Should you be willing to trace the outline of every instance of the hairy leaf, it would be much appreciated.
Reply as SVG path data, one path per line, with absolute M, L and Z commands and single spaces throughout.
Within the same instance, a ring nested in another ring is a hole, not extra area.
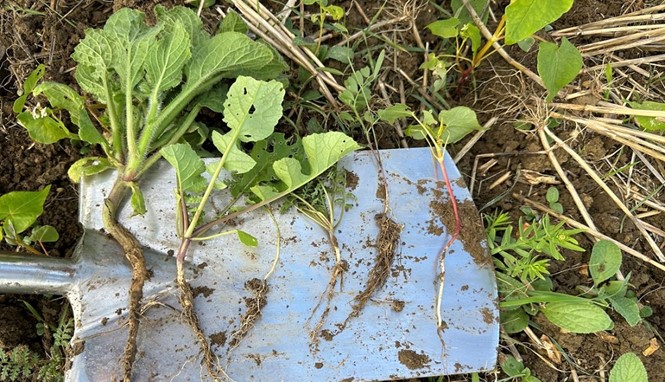
M 506 21 L 505 42 L 509 45 L 514 44 L 530 36 L 547 25 L 555 21 L 571 8 L 574 0 L 514 0 L 506 7 L 505 14 Z
M 591 303 L 575 302 L 551 302 L 544 306 L 541 310 L 546 317 L 554 324 L 564 329 L 574 333 L 593 333 L 609 329 L 612 325 L 612 320 L 603 309 Z
M 190 44 L 190 38 L 184 26 L 179 21 L 168 27 L 158 35 L 159 41 L 155 44 L 148 47 L 146 62 L 146 78 L 148 82 L 153 88 L 153 92 L 157 93 L 166 91 L 174 87 L 180 83 L 182 79 L 182 69 L 191 57 Z
M 0 196 L 0 220 L 11 223 L 15 232 L 19 234 L 29 228 L 43 212 L 43 206 L 50 190 L 50 185 L 39 191 L 16 191 Z
M 574 79 L 582 68 L 583 64 L 583 60 L 581 55 L 577 48 L 564 37 L 559 48 L 555 43 L 543 42 L 540 43 L 537 61 L 538 72 L 548 91 L 547 102 L 551 101 L 559 90 L 560 90 Z
M 188 191 L 199 191 L 206 188 L 207 182 L 201 175 L 206 169 L 204 162 L 199 157 L 193 149 L 187 144 L 174 144 L 165 147 L 160 150 L 161 155 L 175 168 L 179 190 Z
M 646 369 L 639 357 L 635 353 L 627 353 L 618 358 L 614 366 L 610 372 L 609 378 L 609 382 L 648 382 L 648 377 Z
M 155 8 L 158 22 L 168 28 L 178 23 L 180 23 L 185 29 L 190 39 L 192 49 L 196 49 L 202 42 L 210 38 L 209 34 L 203 29 L 203 25 L 201 20 L 192 9 L 181 6 L 176 6 L 168 9 L 161 5 L 157 5 Z
M 609 297 L 608 299 L 615 311 L 619 313 L 626 321 L 629 325 L 633 327 L 637 325 L 641 320 L 640 311 L 636 299 L 622 296 L 615 296 L 613 297 Z
M 68 174 L 69 178 L 75 183 L 79 183 L 82 176 L 88 176 L 103 172 L 108 169 L 113 167 L 110 162 L 106 158 L 96 157 L 85 157 L 78 160 L 73 164 L 69 167 Z
M 101 101 L 105 103 L 109 101 L 106 96 L 105 90 L 102 83 L 108 79 L 108 72 L 114 65 L 117 58 L 115 56 L 122 48 L 116 36 L 110 36 L 104 30 L 94 29 L 88 29 L 83 40 L 76 47 L 71 57 L 78 63 L 75 76 L 78 83 L 83 90 L 94 95 Z
M 232 9 L 229 9 L 226 15 L 220 24 L 219 32 L 232 32 L 247 33 L 248 27 L 242 19 L 239 14 Z

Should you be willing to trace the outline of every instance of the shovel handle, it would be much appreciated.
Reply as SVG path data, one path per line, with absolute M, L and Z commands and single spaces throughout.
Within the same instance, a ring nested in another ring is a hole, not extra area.
M 41 257 L 34 255 L 27 255 L 4 251 L 0 251 L 0 293 L 33 294 L 66 294 L 70 289 L 75 281 L 76 269 L 76 262 L 71 259 Z

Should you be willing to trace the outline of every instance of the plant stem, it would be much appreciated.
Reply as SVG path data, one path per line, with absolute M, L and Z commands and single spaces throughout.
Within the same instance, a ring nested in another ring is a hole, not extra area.
M 108 109 L 110 122 L 111 126 L 113 147 L 115 154 L 115 158 L 117 161 L 122 163 L 124 159 L 123 154 L 124 153 L 123 146 L 123 130 L 118 118 L 117 112 L 112 101 L 112 93 L 110 89 L 106 75 L 102 76 L 102 83 L 105 91 L 105 95 L 108 101 Z

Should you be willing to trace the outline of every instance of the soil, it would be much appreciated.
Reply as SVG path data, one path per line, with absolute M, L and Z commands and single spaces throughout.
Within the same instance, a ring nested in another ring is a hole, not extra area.
M 50 145 L 33 144 L 23 129 L 16 124 L 11 108 L 24 79 L 41 62 L 47 66 L 46 78 L 77 87 L 72 75 L 75 64 L 69 57 L 87 28 L 101 27 L 112 11 L 113 2 L 95 0 L 53 1 L 54 9 L 47 2 L 32 0 L 15 0 L 0 4 L 0 166 L 0 194 L 20 190 L 37 190 L 48 185 L 52 187 L 39 223 L 53 225 L 60 234 L 60 241 L 45 246 L 50 256 L 70 256 L 82 231 L 78 223 L 78 189 L 67 178 L 67 168 L 92 148 L 72 145 L 66 142 Z M 510 196 L 513 192 L 544 203 L 547 190 L 553 184 L 561 191 L 560 202 L 568 215 L 581 221 L 571 197 L 566 192 L 546 155 L 538 135 L 531 131 L 521 131 L 513 127 L 517 121 L 533 120 L 540 107 L 529 95 L 541 96 L 545 93 L 520 76 L 496 54 L 479 67 L 459 94 L 443 95 L 452 106 L 463 105 L 476 109 L 481 123 L 498 116 L 499 120 L 457 164 L 469 183 L 474 175 L 473 203 L 459 204 L 464 226 L 474 226 L 481 232 L 480 222 L 472 211 L 476 206 L 484 212 L 507 211 L 515 221 L 521 216 L 520 203 Z M 543 335 L 555 342 L 566 357 L 560 365 L 545 360 L 548 355 L 523 334 L 513 336 L 526 366 L 543 381 L 570 380 L 573 370 L 581 381 L 598 380 L 607 373 L 618 356 L 627 352 L 637 353 L 644 363 L 652 381 L 665 381 L 661 372 L 665 359 L 663 348 L 646 357 L 642 353 L 655 339 L 662 344 L 661 334 L 665 329 L 665 294 L 663 272 L 625 255 L 622 267 L 623 274 L 631 273 L 631 283 L 641 303 L 654 311 L 642 324 L 630 328 L 617 313 L 610 313 L 616 324 L 613 329 L 598 335 L 576 335 L 563 332 L 539 316 L 535 318 L 538 338 Z M 597 225 L 598 230 L 646 254 L 650 250 L 634 226 L 627 222 L 611 200 L 583 170 L 559 148 L 554 153 Z M 61 302 L 36 296 L 0 295 L 0 348 L 7 350 L 23 343 L 36 351 L 47 352 L 35 329 L 37 322 L 27 311 L 20 300 L 24 299 L 37 308 L 48 322 L 56 325 Z M 556 131 L 578 153 L 606 173 L 608 157 L 617 169 L 632 162 L 631 155 L 615 141 L 586 131 L 581 133 L 573 126 L 562 125 Z M 555 30 L 579 25 L 655 5 L 656 1 L 578 0 L 571 11 L 552 25 Z M 591 285 L 589 274 L 584 272 L 592 242 L 580 234 L 580 244 L 588 251 L 583 254 L 565 250 L 566 261 L 551 263 L 555 291 L 574 294 L 578 285 Z M 389 60 L 415 81 L 421 74 L 422 53 L 400 51 L 392 53 Z M 422 43 L 437 47 L 438 39 L 426 30 L 425 25 L 439 18 L 439 12 L 424 1 L 415 21 Z M 399 354 L 399 361 L 411 370 L 425 367 L 431 360 L 427 356 L 405 348 Z M 429 225 L 434 234 L 442 224 L 451 226 L 450 204 L 435 202 L 431 207 L 437 216 Z M 380 148 L 400 147 L 402 139 L 395 128 L 376 130 Z M 405 27 L 391 32 L 398 43 L 413 47 L 419 42 Z M 510 55 L 535 71 L 535 54 L 522 52 L 515 47 L 508 49 Z M 360 12 L 352 11 L 344 23 L 352 31 L 368 25 Z M 254 306 L 261 309 L 267 287 L 263 284 L 247 302 L 247 315 Z M 385 2 L 366 1 L 362 8 L 370 20 Z M 647 174 L 636 174 L 637 181 L 648 189 L 660 183 Z M 595 80 L 585 73 L 575 84 L 581 90 L 590 89 Z M 665 227 L 665 213 L 643 219 L 656 227 Z M 478 246 L 479 237 L 461 237 L 468 252 L 477 253 L 469 246 Z M 494 158 L 496 165 L 474 174 L 474 161 L 477 157 L 481 166 Z M 226 332 L 210 335 L 213 345 L 223 345 L 227 340 Z M 405 80 L 403 85 L 408 103 L 418 91 Z M 400 13 L 400 4 L 395 0 L 381 19 Z M 215 11 L 204 11 L 205 24 L 214 29 Z M 508 0 L 501 0 L 492 6 L 498 18 Z M 597 37 L 587 36 L 574 40 L 575 45 L 597 41 Z M 619 53 L 626 57 L 638 57 L 645 52 L 635 49 Z M 133 2 L 147 10 L 158 1 Z M 373 47 L 382 42 L 372 37 L 362 43 Z M 327 341 L 333 340 L 334 334 L 326 330 L 320 334 Z M 508 179 L 490 188 L 491 183 L 508 173 Z M 353 2 L 332 1 L 350 10 Z M 349 188 L 354 188 L 354 174 L 347 174 Z M 592 93 L 585 103 L 597 103 Z M 460 144 L 450 147 L 452 154 L 461 148 Z M 282 8 L 278 2 L 269 2 L 276 9 Z M 662 163 L 653 163 L 664 174 Z M 655 81 L 651 86 L 662 88 L 662 83 Z M 411 146 L 423 143 L 406 140 Z M 661 193 L 653 196 L 663 203 Z M 495 376 L 490 373 L 485 377 L 492 381 Z M 360 59 L 356 67 L 365 65 Z

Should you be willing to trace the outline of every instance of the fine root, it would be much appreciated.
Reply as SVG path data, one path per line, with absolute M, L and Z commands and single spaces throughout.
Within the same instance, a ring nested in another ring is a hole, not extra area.
M 239 329 L 233 333 L 229 344 L 232 348 L 237 346 L 253 327 L 256 322 L 260 317 L 263 309 L 267 305 L 267 300 L 266 296 L 269 289 L 266 279 L 262 280 L 257 278 L 253 278 L 245 283 L 245 288 L 251 292 L 254 296 L 245 298 L 245 303 L 247 310 L 241 319 L 241 323 Z

